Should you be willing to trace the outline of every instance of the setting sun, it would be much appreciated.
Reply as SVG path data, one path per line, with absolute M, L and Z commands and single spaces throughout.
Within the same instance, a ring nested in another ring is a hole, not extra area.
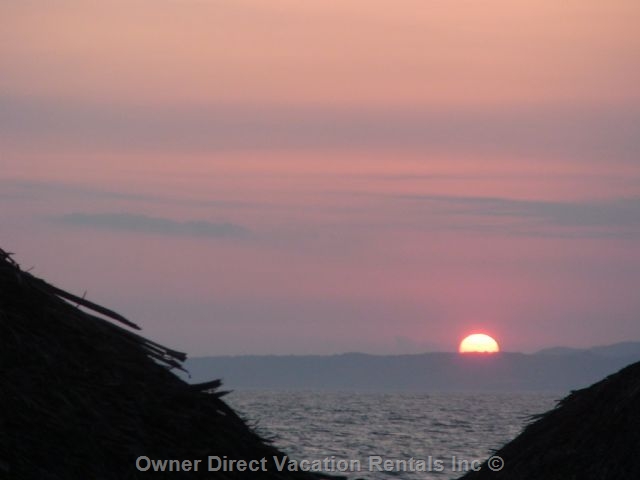
M 500 348 L 496 340 L 485 334 L 473 334 L 464 338 L 459 345 L 459 353 L 471 353 L 475 352 L 486 353 L 492 353 L 499 352 Z

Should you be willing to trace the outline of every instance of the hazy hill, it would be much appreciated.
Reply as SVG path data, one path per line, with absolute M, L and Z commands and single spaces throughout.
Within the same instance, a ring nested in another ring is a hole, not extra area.
M 537 354 L 558 355 L 563 355 L 585 353 L 592 353 L 599 356 L 616 357 L 633 357 L 640 358 L 640 342 L 621 342 L 616 344 L 601 346 L 597 346 L 586 349 L 580 349 L 565 347 L 556 347 L 544 349 L 537 352 Z
M 382 391 L 565 391 L 586 386 L 640 359 L 640 343 L 625 343 L 582 350 L 557 348 L 544 350 L 534 354 L 509 353 L 487 354 L 432 353 L 388 356 L 353 353 L 325 356 L 226 356 L 193 358 L 185 362 L 194 383 L 221 377 L 226 387 L 232 389 L 304 389 Z

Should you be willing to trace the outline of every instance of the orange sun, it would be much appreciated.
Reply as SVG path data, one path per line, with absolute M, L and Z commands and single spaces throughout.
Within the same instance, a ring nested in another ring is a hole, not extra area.
M 475 352 L 490 353 L 500 352 L 500 348 L 496 340 L 485 334 L 473 334 L 466 337 L 460 342 L 459 349 L 459 353 L 471 353 Z

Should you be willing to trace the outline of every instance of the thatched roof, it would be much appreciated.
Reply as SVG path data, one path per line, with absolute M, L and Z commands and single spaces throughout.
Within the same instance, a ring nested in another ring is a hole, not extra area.
M 504 469 L 494 473 L 484 464 L 481 471 L 468 474 L 462 478 L 466 480 L 541 480 L 627 480 L 640 480 L 640 361 L 627 367 L 590 387 L 574 392 L 559 402 L 556 408 L 540 416 L 517 437 L 495 453 L 504 460 Z
M 302 473 L 277 473 L 272 457 L 282 455 L 276 448 L 260 439 L 232 409 L 221 400 L 218 381 L 192 386 L 179 379 L 169 369 L 180 367 L 185 355 L 152 342 L 132 331 L 138 327 L 116 313 L 59 289 L 20 269 L 7 253 L 0 249 L 0 478 L 43 480 L 165 478 L 220 478 L 310 479 L 318 477 Z M 205 468 L 198 473 L 173 473 L 139 472 L 135 467 L 135 459 L 142 455 L 155 459 L 205 459 L 210 455 L 247 460 L 268 458 L 270 467 L 266 473 L 207 473 Z

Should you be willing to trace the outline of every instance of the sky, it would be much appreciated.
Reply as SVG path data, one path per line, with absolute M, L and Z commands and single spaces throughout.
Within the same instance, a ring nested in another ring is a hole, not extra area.
M 495 336 L 504 350 L 530 352 L 549 346 L 583 347 L 640 339 L 640 45 L 638 0 L 484 0 L 339 0 L 0 0 L 0 244 L 25 268 L 63 288 L 111 307 L 142 326 L 144 335 L 193 355 L 378 353 L 397 354 L 456 350 L 461 337 L 477 331 Z

